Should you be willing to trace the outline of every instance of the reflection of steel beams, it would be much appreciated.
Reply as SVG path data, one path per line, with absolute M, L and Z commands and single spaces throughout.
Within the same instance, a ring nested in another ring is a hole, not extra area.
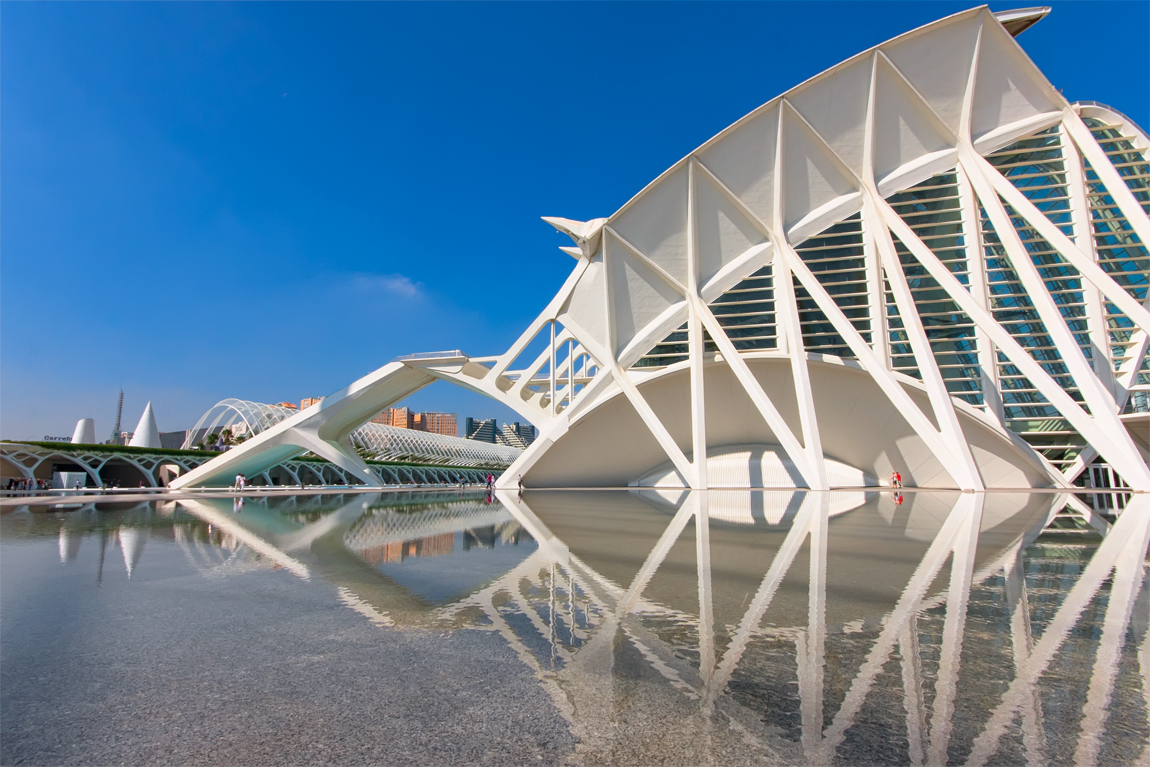
M 1015 551 L 1011 562 L 1004 567 L 1007 603 L 1010 607 L 1010 620 L 1013 660 L 1015 669 L 1024 667 L 1033 647 L 1033 638 L 1030 619 L 1030 608 L 1026 592 L 1023 556 L 1023 547 L 1021 543 Z M 1036 687 L 1022 704 L 1021 711 L 1023 726 L 1023 743 L 1029 762 L 1036 765 L 1045 765 L 1046 749 L 1045 727 L 1043 722 L 1041 698 Z
M 1086 607 L 1113 574 L 1099 648 L 1092 669 L 1075 763 L 1096 762 L 1128 624 L 1142 581 L 1142 564 L 1150 534 L 1150 504 L 1139 495 L 1115 524 L 1038 642 L 1030 634 L 1023 559 L 1027 548 L 1065 505 L 1066 497 L 1050 496 L 1051 512 L 980 569 L 974 568 L 985 499 L 982 494 L 960 494 L 879 631 L 830 726 L 823 728 L 824 657 L 827 634 L 828 513 L 825 493 L 803 493 L 799 511 L 717 665 L 715 661 L 710 526 L 704 495 L 692 492 L 666 526 L 627 588 L 616 584 L 594 571 L 549 531 L 523 500 L 506 495 L 508 512 L 542 544 L 538 550 L 494 583 L 435 613 L 445 619 L 477 606 L 535 674 L 581 738 L 612 740 L 605 723 L 620 703 L 608 678 L 615 673 L 616 643 L 621 636 L 637 650 L 644 663 L 687 700 L 696 701 L 704 719 L 720 711 L 735 723 L 752 716 L 724 692 L 751 640 L 767 634 L 796 642 L 803 760 L 829 764 L 896 649 L 901 657 L 903 703 L 906 713 L 909 760 L 916 764 L 946 763 L 953 732 L 966 613 L 973 585 L 1003 574 L 1016 677 L 975 740 L 970 763 L 984 764 L 997 750 L 1000 737 L 1018 711 L 1024 723 L 1023 741 L 1029 760 L 1040 763 L 1046 755 L 1037 682 Z M 693 519 L 696 525 L 694 544 L 700 613 L 691 617 L 644 598 L 644 593 L 686 526 Z M 809 535 L 810 551 L 806 627 L 759 629 L 778 587 Z M 928 719 L 923 700 L 924 671 L 918 654 L 917 618 L 945 603 L 946 611 L 932 712 Z M 660 617 L 698 628 L 699 668 L 695 668 L 645 623 Z M 340 600 L 381 626 L 396 619 L 341 583 Z M 300 539 L 330 539 L 353 515 L 340 510 L 340 523 L 306 527 Z M 950 558 L 949 587 L 927 599 L 925 595 Z M 1139 658 L 1147 675 L 1149 637 L 1140 637 Z M 217 514 L 199 517 L 236 535 Z M 510 610 L 527 619 L 516 627 L 504 617 Z
M 981 496 L 963 494 L 931 544 L 895 607 L 885 620 L 883 629 L 851 685 L 839 710 L 826 733 L 821 761 L 828 761 L 841 742 L 847 729 L 851 726 L 887 660 L 905 625 L 909 624 L 918 609 L 919 603 L 952 551 L 955 538 L 960 535 L 976 501 L 981 502 Z
M 983 507 L 984 497 L 979 496 L 963 519 L 963 528 L 956 533 L 947 603 L 939 670 L 930 728 L 928 761 L 933 764 L 945 764 L 953 725 L 954 703 L 957 687 L 963 636 Z
M 231 517 L 200 500 L 182 500 L 178 503 L 191 514 L 229 533 L 242 543 L 257 553 L 266 557 L 295 575 L 306 580 L 310 578 L 308 568 L 297 560 L 285 554 L 279 549 L 240 525 Z
M 1115 567 L 1128 571 L 1133 563 L 1139 566 L 1145 554 L 1150 532 L 1150 496 L 1135 495 L 1131 503 L 1106 537 L 1036 644 L 1025 665 L 1019 669 L 998 707 L 993 711 L 983 731 L 975 741 L 968 764 L 983 765 L 996 752 L 1000 738 L 1014 714 L 1022 705 L 1041 675 L 1049 665 L 1086 607 Z M 1122 615 L 1123 631 L 1129 612 L 1119 593 L 1119 599 L 1110 602 L 1106 611 L 1117 609 Z M 1127 573 L 1114 579 L 1129 577 Z
M 1147 532 L 1150 527 L 1143 519 L 1144 534 L 1125 545 L 1116 558 L 1102 631 L 1090 678 L 1090 683 L 1080 728 L 1081 732 L 1074 758 L 1075 765 L 1092 765 L 1097 762 L 1101 744 L 1100 735 L 1105 724 L 1110 700 L 1118 670 L 1118 665 L 1134 603 L 1143 579 L 1143 562 L 1146 552 Z M 1143 504 L 1142 515 L 1150 511 L 1150 507 Z M 1132 515 L 1133 510 L 1128 507 L 1123 516 Z
M 922 674 L 918 644 L 918 636 L 912 622 L 903 627 L 898 640 L 901 659 L 903 690 L 910 763 L 917 766 L 924 764 L 924 740 L 926 731 L 925 706 L 922 695 Z

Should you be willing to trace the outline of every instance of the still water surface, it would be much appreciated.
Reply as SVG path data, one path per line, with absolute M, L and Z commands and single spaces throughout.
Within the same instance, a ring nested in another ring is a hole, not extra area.
M 650 764 L 1126 764 L 1147 759 L 1150 736 L 1150 591 L 1145 587 L 1150 504 L 1136 496 L 1117 519 L 1058 494 L 842 493 L 645 491 L 528 493 L 522 498 L 467 493 L 363 494 L 9 508 L 0 519 L 1 760 L 4 764 L 120 761 Z

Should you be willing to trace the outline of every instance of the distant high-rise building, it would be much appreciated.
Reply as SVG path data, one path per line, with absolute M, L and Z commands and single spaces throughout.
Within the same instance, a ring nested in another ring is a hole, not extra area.
M 402 407 L 398 408 L 390 408 L 380 413 L 371 419 L 371 422 L 394 427 L 410 429 L 414 428 L 414 414 L 408 407 Z
M 414 414 L 414 429 L 449 436 L 458 436 L 458 425 L 457 414 L 453 413 L 426 412 Z
M 465 432 L 464 437 L 471 440 L 487 442 L 493 444 L 497 443 L 496 434 L 498 430 L 495 418 L 479 420 L 471 418 L 465 418 Z
M 300 403 L 299 408 L 301 410 L 305 409 L 315 404 L 319 404 L 323 398 L 322 397 L 318 398 L 306 398 L 302 399 Z
M 509 424 L 504 423 L 501 432 L 499 442 L 508 446 L 524 450 L 531 445 L 535 438 L 536 434 L 534 426 L 517 422 Z

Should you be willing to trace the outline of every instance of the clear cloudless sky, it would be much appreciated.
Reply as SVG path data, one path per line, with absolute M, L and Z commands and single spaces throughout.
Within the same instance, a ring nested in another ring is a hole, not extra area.
M 225 396 L 271 402 L 328 394 L 402 353 L 459 348 L 475 356 L 502 352 L 550 299 L 574 264 L 555 248 L 571 243 L 538 219 L 545 214 L 584 220 L 609 215 L 667 167 L 753 108 L 857 52 L 970 5 L 943 2 L 847 3 L 4 3 L 0 15 L 0 438 L 69 436 L 77 418 L 94 416 L 100 440 L 111 432 L 117 390 L 125 390 L 124 429 L 132 430 L 147 400 L 153 401 L 161 431 L 190 428 L 203 411 Z M 1068 99 L 1108 102 L 1145 127 L 1150 123 L 1150 2 L 1056 2 L 1050 16 L 1018 38 L 1031 57 Z M 441 382 L 410 398 L 413 408 L 512 420 L 511 410 Z M 995 11 L 1034 3 L 994 4 Z

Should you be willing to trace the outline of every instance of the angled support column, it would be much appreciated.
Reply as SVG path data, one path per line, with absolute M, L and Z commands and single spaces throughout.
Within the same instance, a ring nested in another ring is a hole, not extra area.
M 698 307 L 702 302 L 698 280 L 699 270 L 696 212 L 696 164 L 692 159 L 688 165 L 687 268 L 688 274 L 687 286 L 688 304 L 688 333 L 690 368 L 692 438 L 693 461 L 695 472 L 695 488 L 706 489 L 709 485 L 707 466 L 707 446 L 705 416 L 706 410 L 704 384 L 705 360 L 705 348 L 702 323 Z
M 1064 166 L 1067 172 L 1067 186 L 1071 211 L 1071 225 L 1076 243 L 1095 264 L 1098 258 L 1082 157 L 1070 137 L 1065 124 L 1059 126 Z M 1084 279 L 1082 285 L 1094 371 L 1104 386 L 1110 389 L 1116 400 L 1119 396 L 1114 384 L 1113 362 L 1109 340 L 1109 332 L 1106 324 L 1104 303 L 1100 290 Z
M 861 336 L 837 306 L 831 297 L 805 265 L 800 261 L 792 261 L 790 266 L 794 273 L 854 353 L 865 370 L 870 373 L 873 379 L 911 427 L 961 487 L 966 490 L 976 490 L 975 478 L 966 475 L 961 469 L 963 463 L 952 454 L 944 440 L 889 371 L 885 370 Z
M 1019 235 L 993 188 L 1001 185 L 987 182 L 988 178 L 964 162 L 985 208 L 1033 305 L 1058 348 L 1062 357 L 1090 409 L 1090 418 L 1106 435 L 1114 450 L 1124 452 L 1130 459 L 1123 461 L 1126 470 L 1118 469 L 1133 485 L 1139 482 L 1144 489 L 1150 489 L 1150 469 L 1138 457 L 1138 452 L 1124 426 L 1117 416 L 1117 407 L 1110 389 L 1104 385 L 1094 373 L 1046 287 Z M 1065 241 L 1065 245 L 1077 252 L 1077 247 L 1036 208 L 1034 213 Z M 1046 236 L 1031 215 L 1027 214 L 1027 221 Z M 1134 298 L 1115 284 L 1116 288 L 1129 300 Z M 1025 199 L 1010 183 L 1002 179 L 1020 198 Z M 1102 270 L 1082 256 L 1097 272 Z M 1135 302 L 1144 315 L 1145 310 Z M 1084 271 L 1075 263 L 1080 272 Z
M 1134 452 L 1123 452 L 1108 430 L 1104 430 L 1067 394 L 1017 341 L 1007 333 L 973 297 L 884 201 L 878 206 L 889 227 L 946 292 L 973 321 L 984 330 L 1002 353 L 1017 367 L 1089 443 L 1105 447 L 1104 454 L 1124 477 L 1128 475 L 1140 484 L 1136 487 L 1150 489 L 1150 473 Z M 1052 476 L 1052 480 L 1061 482 L 1061 478 Z
M 1144 244 L 1150 245 L 1150 219 L 1142 209 L 1123 179 L 1111 162 L 1079 115 L 1068 107 L 1064 110 L 1063 123 L 1084 157 L 1089 161 L 1093 169 Z
M 763 389 L 744 359 L 737 351 L 708 307 L 699 302 L 697 309 L 700 318 L 718 347 L 723 358 L 770 428 L 811 489 L 828 489 L 825 480 L 820 482 L 818 469 L 809 459 L 808 453 L 800 444 L 773 403 Z
M 693 465 L 688 460 L 666 428 L 634 384 L 627 376 L 626 371 L 613 361 L 612 370 L 614 378 L 642 420 L 687 484 L 693 488 L 697 480 Z
M 884 270 L 896 301 L 917 364 L 923 378 L 936 420 L 952 454 L 960 460 L 968 484 L 976 490 L 986 489 L 958 421 L 958 417 L 918 313 L 899 258 L 888 229 L 875 211 L 873 201 L 869 201 L 864 207 L 864 215 L 869 226 L 873 227 Z
M 989 283 L 987 271 L 985 244 L 982 237 L 981 218 L 973 188 L 965 171 L 960 166 L 956 170 L 963 221 L 963 234 L 966 250 L 971 293 L 984 309 L 988 309 Z M 999 383 L 999 367 L 995 346 L 982 327 L 975 324 L 975 334 L 981 379 L 981 386 L 986 412 L 992 415 L 1002 431 L 1007 432 L 1003 400 Z

